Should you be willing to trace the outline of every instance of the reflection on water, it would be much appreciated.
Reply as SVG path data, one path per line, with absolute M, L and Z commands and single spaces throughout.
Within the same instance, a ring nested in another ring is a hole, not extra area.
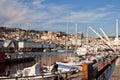
M 28 62 L 16 64 L 0 64 L 0 76 L 6 75 L 7 72 L 10 71 L 10 73 L 16 73 L 18 69 L 22 70 L 23 68 L 32 66 L 35 62 L 35 61 L 31 62 Z
M 50 65 L 53 63 L 50 64 L 49 61 L 53 62 L 57 60 L 58 58 L 59 60 L 58 55 L 56 55 L 56 53 L 59 54 L 58 52 L 51 52 L 53 53 L 48 52 L 44 53 L 40 52 L 28 52 L 35 55 L 35 61 L 29 62 L 20 63 L 12 64 L 0 64 L 0 74 L 1 76 L 6 74 L 7 71 L 10 71 L 10 73 L 16 73 L 18 69 L 19 70 L 22 70 L 24 68 L 29 67 L 33 65 L 40 60 L 44 61 L 43 62 L 44 65 L 46 63 Z M 63 57 L 62 55 L 62 58 L 59 59 L 62 59 Z M 60 54 L 61 54 L 61 53 L 60 52 Z M 56 60 L 56 58 L 57 58 L 57 59 Z
M 5 75 L 6 69 L 6 65 L 4 64 L 0 64 L 0 76 Z

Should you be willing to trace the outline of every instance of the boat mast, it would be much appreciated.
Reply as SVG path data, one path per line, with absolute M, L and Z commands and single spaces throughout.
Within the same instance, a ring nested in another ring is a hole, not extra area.
M 89 40 L 89 28 L 88 26 L 87 32 L 86 39 L 87 51 L 88 52 Z
M 68 39 L 68 24 L 67 22 L 67 26 L 66 30 L 67 34 L 66 45 L 66 55 L 65 56 L 67 60 L 67 53 L 68 47 L 67 43 Z
M 77 25 L 76 23 L 76 30 L 75 29 L 76 35 L 76 41 L 75 39 L 76 43 L 75 46 L 76 44 L 75 48 L 77 49 L 77 35 L 78 31 L 77 30 L 78 30 Z
M 116 37 L 118 40 L 118 19 L 116 19 Z

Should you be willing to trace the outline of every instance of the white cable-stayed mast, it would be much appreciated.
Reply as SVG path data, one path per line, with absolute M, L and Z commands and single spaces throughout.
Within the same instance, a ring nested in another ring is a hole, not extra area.
M 88 28 L 90 29 L 99 37 L 112 49 L 115 51 L 113 47 L 110 45 L 108 43 L 104 38 L 91 27 Z
M 99 37 L 106 43 L 108 42 L 98 33 L 91 27 L 89 25 L 89 29 L 90 29 Z
M 106 38 L 110 45 L 112 45 L 106 33 L 104 32 L 102 28 L 100 28 L 100 29 L 104 36 Z

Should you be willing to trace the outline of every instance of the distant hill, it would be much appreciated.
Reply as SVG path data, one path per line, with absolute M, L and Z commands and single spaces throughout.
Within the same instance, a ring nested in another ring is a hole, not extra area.
M 19 28 L 15 28 L 5 27 L 0 27 L 0 32 L 10 32 L 23 31 L 36 32 L 38 33 L 47 32 L 49 31 L 43 31 L 31 30 L 27 30 Z

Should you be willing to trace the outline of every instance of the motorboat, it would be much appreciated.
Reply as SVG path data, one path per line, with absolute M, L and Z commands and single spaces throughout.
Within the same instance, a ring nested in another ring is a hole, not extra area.
M 87 48 L 85 47 L 78 47 L 75 52 L 78 56 L 83 56 L 87 54 Z
M 22 70 L 18 70 L 16 74 L 17 77 L 20 76 L 18 77 L 23 76 L 21 77 L 30 76 L 41 76 L 39 75 L 44 74 L 44 78 L 45 76 L 48 77 L 47 75 L 53 75 L 52 71 L 53 65 L 51 66 L 42 66 L 41 68 L 41 64 L 39 62 L 30 67 L 25 68 Z M 62 73 L 70 71 L 73 71 L 78 72 L 79 71 L 77 67 L 73 65 L 67 65 L 59 62 L 55 62 L 58 64 L 58 73 Z M 41 71 L 42 71 L 42 72 L 41 73 Z

